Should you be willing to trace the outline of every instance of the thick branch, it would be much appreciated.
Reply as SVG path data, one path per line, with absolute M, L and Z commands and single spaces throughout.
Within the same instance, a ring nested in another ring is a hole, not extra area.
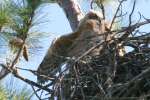
M 17 54 L 10 67 L 13 68 L 14 66 L 17 62 L 21 54 L 23 48 L 24 42 L 21 48 L 20 48 Z M 4 68 L 2 68 L 0 72 L 0 80 L 4 78 L 7 74 L 8 76 L 9 71 Z
M 46 91 L 50 93 L 54 92 L 53 91 L 44 86 L 42 86 L 38 84 L 37 83 L 23 77 L 18 74 L 16 69 L 8 67 L 2 64 L 1 65 L 3 68 L 8 70 L 8 72 L 12 73 L 15 77 L 33 86 L 35 86 Z
M 68 19 L 70 24 L 73 31 L 75 31 L 78 25 L 81 18 L 83 18 L 83 14 L 79 6 L 79 5 L 76 0 L 57 0 L 57 1 L 59 5 L 64 11 L 66 15 L 66 16 Z

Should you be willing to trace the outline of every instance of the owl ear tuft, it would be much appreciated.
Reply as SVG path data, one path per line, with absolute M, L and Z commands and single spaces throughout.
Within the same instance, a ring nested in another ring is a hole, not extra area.
M 101 12 L 100 11 L 90 10 L 87 15 L 87 16 L 96 15 L 101 19 L 103 18 L 103 16 Z

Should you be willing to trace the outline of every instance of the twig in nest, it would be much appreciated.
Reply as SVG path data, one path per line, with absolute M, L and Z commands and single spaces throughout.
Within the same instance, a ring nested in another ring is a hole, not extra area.
M 34 92 L 34 93 L 39 100 L 41 100 L 40 96 L 39 96 L 33 86 L 31 84 L 32 89 Z
M 109 29 L 111 30 L 112 27 L 116 18 L 117 18 L 117 15 L 123 2 L 127 0 L 123 0 L 121 1 L 120 2 L 118 6 L 114 16 L 110 25 Z
M 78 86 L 79 85 L 83 99 L 83 100 L 87 100 L 85 98 L 84 90 L 83 92 L 83 87 L 82 87 L 80 82 L 79 73 L 76 65 L 74 65 L 74 68 L 73 66 L 75 73 Z
M 136 0 L 134 0 L 133 7 L 131 12 L 129 16 L 129 28 L 131 26 L 132 20 L 132 16 L 134 12 L 135 8 Z

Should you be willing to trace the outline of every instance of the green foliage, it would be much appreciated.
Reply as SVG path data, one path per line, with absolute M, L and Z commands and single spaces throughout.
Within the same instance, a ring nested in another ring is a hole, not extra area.
M 95 3 L 100 4 L 107 4 L 113 1 L 117 1 L 115 0 L 94 0 Z
M 95 0 L 95 2 L 100 3 L 106 3 L 112 0 Z
M 34 96 L 32 90 L 31 92 L 31 88 L 30 90 L 27 85 L 23 84 L 21 83 L 23 82 L 18 82 L 18 79 L 16 79 L 12 77 L 9 77 L 11 78 L 7 81 L 6 82 L 3 86 L 5 90 L 6 95 L 4 95 L 8 98 L 3 100 L 31 100 L 33 97 Z
M 0 85 L 0 100 L 31 100 L 31 99 L 33 96 L 32 92 L 30 89 L 29 90 L 25 84 L 24 87 L 19 88 L 19 90 L 15 88 L 18 88 L 15 86 L 19 86 L 20 85 L 15 83 L 17 82 L 13 82 L 11 79 L 11 83 L 10 81 L 11 85 L 9 85 L 9 88 L 1 84 Z
M 2 4 L 0 0 L 0 30 L 1 32 L 0 37 L 1 37 L 5 40 L 4 42 L 9 45 L 8 46 L 14 55 L 14 51 L 15 53 L 20 49 L 18 48 L 10 48 L 12 47 L 10 43 L 11 40 L 16 37 L 22 39 L 23 41 L 24 39 L 26 44 L 29 48 L 32 45 L 32 48 L 30 49 L 34 48 L 32 44 L 37 43 L 36 44 L 36 46 L 39 45 L 37 42 L 38 41 L 42 38 L 40 37 L 43 36 L 48 35 L 36 30 L 34 26 L 37 26 L 45 21 L 43 21 L 43 17 L 45 17 L 46 16 L 39 17 L 38 14 L 38 12 L 40 16 L 41 14 L 40 9 L 38 9 L 41 3 L 45 2 L 47 1 L 37 0 L 22 0 L 24 1 L 18 0 L 2 0 L 3 2 Z M 48 0 L 47 2 L 49 2 Z M 46 20 L 45 22 L 47 22 Z
M 10 10 L 7 4 L 0 3 L 0 27 L 7 25 L 9 25 L 13 23 L 12 18 L 11 20 L 11 15 Z
M 0 13 L 0 27 L 6 26 L 4 27 L 9 27 L 9 30 L 13 30 L 11 31 L 15 32 L 16 36 L 24 38 L 24 37 L 28 37 L 26 36 L 31 24 L 32 19 L 34 14 L 35 8 L 37 8 L 40 3 L 40 0 L 34 0 L 34 3 L 32 0 L 28 0 L 28 5 L 25 4 L 27 3 L 23 3 L 22 6 L 20 2 L 18 5 L 19 0 L 18 2 L 10 1 L 6 1 L 4 0 L 4 3 L 1 4 Z M 12 35 L 14 35 L 13 33 Z M 11 35 L 11 32 L 10 33 Z
M 42 2 L 46 2 L 55 3 L 58 1 L 56 0 L 41 0 Z
M 3 86 L 0 86 L 0 87 L 0 100 L 7 100 L 7 93 L 5 89 L 1 87 Z
M 8 96 L 9 100 L 30 100 L 32 96 L 32 94 L 31 90 L 28 89 L 27 86 L 25 86 L 19 90 L 15 90 L 13 87 L 13 92 L 11 93 L 8 89 L 9 98 Z
M 35 1 L 31 0 L 27 0 L 28 4 L 28 7 L 32 8 L 34 10 L 41 4 L 41 0 L 33 0 Z

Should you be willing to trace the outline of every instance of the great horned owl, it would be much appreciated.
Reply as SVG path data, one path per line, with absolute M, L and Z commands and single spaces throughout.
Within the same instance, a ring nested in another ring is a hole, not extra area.
M 50 76 L 51 72 L 56 68 L 62 64 L 66 59 L 66 57 L 78 57 L 80 56 L 89 49 L 98 43 L 102 40 L 104 40 L 104 36 L 102 35 L 105 31 L 105 22 L 102 18 L 102 16 L 99 12 L 93 11 L 88 12 L 85 16 L 80 22 L 76 31 L 77 32 L 70 33 L 72 34 L 64 35 L 62 36 L 57 39 L 52 44 L 49 48 L 49 49 L 44 59 L 40 65 L 37 71 L 40 75 L 41 74 L 45 75 Z M 38 76 L 38 81 L 42 83 L 46 81 L 47 80 L 43 78 Z M 93 55 L 94 55 L 98 53 L 99 52 L 94 51 L 90 54 Z

